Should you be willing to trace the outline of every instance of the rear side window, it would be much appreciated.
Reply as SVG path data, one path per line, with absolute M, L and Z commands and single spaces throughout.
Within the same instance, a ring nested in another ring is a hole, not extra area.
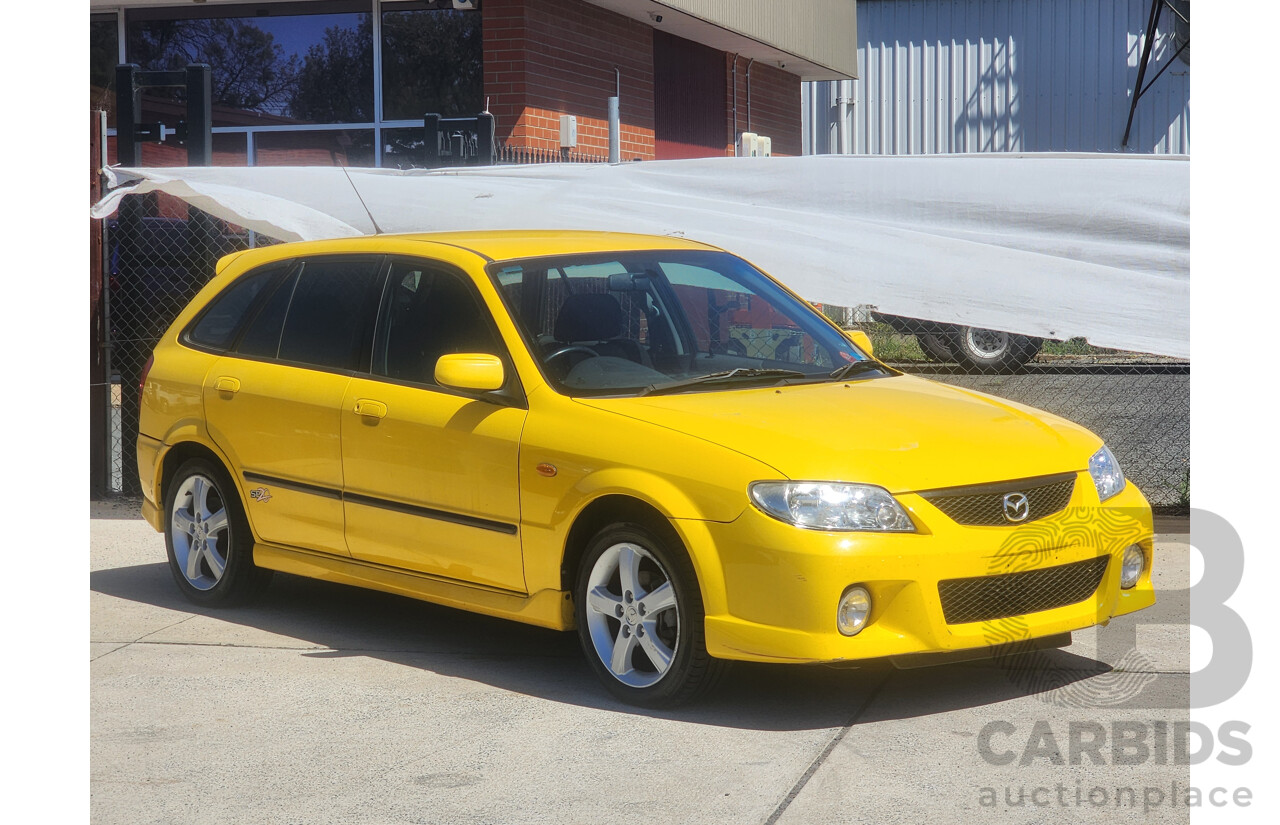
M 283 280 L 261 303 L 261 308 L 248 323 L 236 349 L 239 354 L 273 359 L 277 357 L 285 318 L 293 293 L 297 277 L 291 277 Z
M 367 259 L 315 260 L 305 262 L 295 285 L 280 339 L 278 354 L 280 360 L 345 371 L 358 369 L 363 351 L 367 351 L 379 290 L 378 277 L 380 258 Z
M 280 273 L 281 267 L 272 267 L 251 274 L 238 280 L 216 297 L 187 332 L 186 338 L 190 343 L 216 350 L 227 350 L 234 340 L 236 333 L 259 294 Z

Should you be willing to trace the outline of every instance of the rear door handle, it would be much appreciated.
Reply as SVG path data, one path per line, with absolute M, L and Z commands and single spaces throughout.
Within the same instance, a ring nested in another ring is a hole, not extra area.
M 380 419 L 385 417 L 388 411 L 387 406 L 383 403 L 375 400 L 367 399 L 356 399 L 354 410 L 357 415 Z
M 236 378 L 227 376 L 223 376 L 216 379 L 215 384 L 215 388 L 220 392 L 235 393 L 239 391 L 240 387 L 240 381 Z

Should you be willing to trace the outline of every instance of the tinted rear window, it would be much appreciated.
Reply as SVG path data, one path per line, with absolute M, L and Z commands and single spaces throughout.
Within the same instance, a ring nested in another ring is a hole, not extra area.
M 246 315 L 260 293 L 280 271 L 279 266 L 258 271 L 238 280 L 214 299 L 187 333 L 187 340 L 201 346 L 218 350 L 226 350 L 231 344 Z
M 377 295 L 376 287 L 379 259 L 318 260 L 306 262 L 295 286 L 280 340 L 278 356 L 281 360 L 340 370 L 354 370 L 358 368 L 367 333 L 371 330 Z
M 253 319 L 249 321 L 236 349 L 239 354 L 244 355 L 272 358 L 277 357 L 284 322 L 296 282 L 296 276 L 284 280 L 261 304 L 261 308 Z

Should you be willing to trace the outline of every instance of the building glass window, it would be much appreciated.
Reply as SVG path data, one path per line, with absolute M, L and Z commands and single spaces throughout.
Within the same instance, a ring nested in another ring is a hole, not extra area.
M 115 68 L 119 61 L 119 53 L 117 19 L 114 14 L 92 14 L 90 22 L 90 32 L 91 110 L 107 110 L 108 127 L 114 127 Z
M 483 86 L 484 78 L 480 14 L 475 3 L 460 4 L 448 0 L 427 2 L 399 3 L 382 7 L 382 32 L 383 115 L 386 120 L 421 119 L 425 113 L 437 113 L 446 117 L 474 115 L 483 109 Z
M 115 14 L 91 14 L 91 91 L 94 107 L 108 110 L 109 127 L 115 128 L 114 68 L 119 59 L 118 15 L 123 15 L 127 59 L 145 71 L 178 70 L 193 62 L 212 66 L 214 165 L 325 165 L 415 167 L 423 163 L 422 129 L 408 126 L 430 111 L 446 117 L 473 116 L 485 108 L 481 0 L 311 0 L 307 2 L 244 4 L 201 3 L 181 5 L 135 7 Z M 148 88 L 142 93 L 141 122 L 161 122 L 171 131 L 186 117 L 184 94 L 181 88 Z M 172 136 L 161 143 L 142 144 L 140 163 L 145 166 L 186 165 L 186 148 Z M 375 65 L 382 71 L 381 90 L 375 90 Z M 381 37 L 375 42 L 374 19 L 381 25 Z M 114 139 L 107 143 L 114 163 Z
M 251 6 L 201 6 L 194 8 L 137 9 L 127 12 L 128 58 L 145 70 L 175 70 L 193 62 L 212 65 L 213 126 L 284 125 L 291 123 L 369 122 L 373 120 L 373 51 L 370 3 L 330 3 Z M 160 101 L 180 102 L 180 90 L 152 89 L 144 93 L 144 120 L 147 108 L 163 108 Z
M 254 166 L 329 166 L 374 167 L 374 143 L 372 130 L 307 130 L 303 131 L 263 132 L 254 135 Z
M 421 168 L 425 166 L 426 151 L 424 137 L 425 127 L 412 127 L 408 128 L 388 129 L 382 130 L 382 167 L 400 169 Z

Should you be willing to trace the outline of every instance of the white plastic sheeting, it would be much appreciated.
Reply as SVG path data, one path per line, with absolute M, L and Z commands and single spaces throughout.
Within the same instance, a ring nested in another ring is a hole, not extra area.
M 363 234 L 473 229 L 590 229 L 677 235 L 711 243 L 747 258 L 812 301 L 846 306 L 873 305 L 882 312 L 1052 338 L 1084 337 L 1094 345 L 1189 358 L 1189 162 L 1187 157 L 1115 155 L 991 155 L 909 157 L 813 156 L 797 158 L 725 158 L 604 165 L 561 164 L 408 171 L 334 168 L 185 168 L 108 170 L 117 187 L 93 209 L 98 218 L 113 212 L 123 194 L 164 191 L 229 222 L 284 240 L 306 240 Z

